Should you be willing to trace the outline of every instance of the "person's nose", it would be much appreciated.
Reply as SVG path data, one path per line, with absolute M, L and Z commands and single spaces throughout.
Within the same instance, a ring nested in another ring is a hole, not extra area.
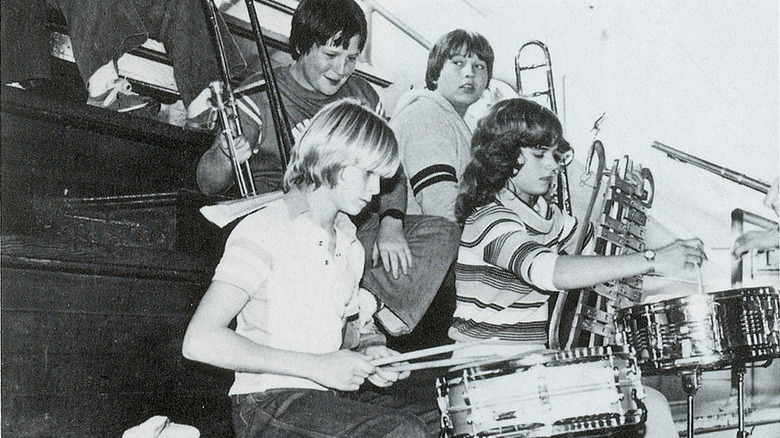
M 372 196 L 378 194 L 380 190 L 380 177 L 374 173 L 370 173 L 368 179 L 367 184 L 367 188 L 369 192 Z
M 332 70 L 341 76 L 345 76 L 349 74 L 349 60 L 345 57 L 340 57 L 334 60 L 334 64 Z
M 550 154 L 546 154 L 545 164 L 545 168 L 550 170 L 555 169 L 559 167 L 559 164 L 552 153 L 548 153 Z
M 464 65 L 463 72 L 464 76 L 467 77 L 473 77 L 476 75 L 474 63 L 470 62 L 468 62 Z

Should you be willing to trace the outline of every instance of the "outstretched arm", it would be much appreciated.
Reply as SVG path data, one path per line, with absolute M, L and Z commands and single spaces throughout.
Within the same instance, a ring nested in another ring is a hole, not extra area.
M 185 358 L 236 371 L 260 373 L 272 373 L 306 378 L 329 388 L 340 390 L 357 390 L 369 376 L 375 372 L 375 368 L 368 361 L 369 357 L 359 353 L 343 350 L 325 354 L 311 354 L 277 349 L 258 344 L 249 339 L 239 335 L 228 326 L 249 300 L 247 293 L 236 286 L 220 281 L 213 281 L 195 312 L 185 334 L 182 351 Z
M 594 286 L 605 282 L 652 272 L 665 275 L 670 275 L 684 270 L 698 268 L 707 257 L 702 248 L 704 243 L 698 239 L 679 240 L 665 247 L 655 250 L 655 259 L 649 262 L 642 253 L 617 256 L 561 256 L 556 259 L 553 274 L 553 283 L 556 288 L 563 290 Z

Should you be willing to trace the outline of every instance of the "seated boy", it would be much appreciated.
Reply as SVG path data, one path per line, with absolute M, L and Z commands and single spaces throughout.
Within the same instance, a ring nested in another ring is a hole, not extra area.
M 555 114 L 538 104 L 519 97 L 496 103 L 480 122 L 472 138 L 473 159 L 465 171 L 456 208 L 457 217 L 464 225 L 456 268 L 457 305 L 449 335 L 456 343 L 495 338 L 496 342 L 456 351 L 464 356 L 485 353 L 489 355 L 510 355 L 547 347 L 548 301 L 555 291 L 589 287 L 612 280 L 654 272 L 669 275 L 685 269 L 699 268 L 705 257 L 700 239 L 680 240 L 654 251 L 654 257 L 641 253 L 611 256 L 573 256 L 576 243 L 577 220 L 561 211 L 557 206 L 547 203 L 545 198 L 570 147 L 562 135 L 562 128 Z M 665 437 L 678 436 L 667 402 L 659 392 L 646 387 L 648 418 L 645 437 Z
M 397 141 L 385 121 L 354 101 L 336 101 L 319 110 L 295 147 L 284 180 L 284 196 L 243 219 L 232 232 L 212 281 L 187 328 L 182 351 L 187 358 L 235 371 L 235 380 L 229 392 L 232 399 L 235 431 L 238 437 L 282 436 L 426 437 L 424 423 L 397 399 L 367 391 L 356 392 L 366 380 L 381 388 L 409 375 L 373 367 L 371 360 L 396 354 L 385 346 L 385 338 L 374 326 L 375 298 L 359 287 L 364 265 L 364 252 L 349 216 L 359 213 L 379 190 L 380 178 L 392 177 L 398 169 Z M 228 327 L 234 317 L 238 322 L 235 330 Z

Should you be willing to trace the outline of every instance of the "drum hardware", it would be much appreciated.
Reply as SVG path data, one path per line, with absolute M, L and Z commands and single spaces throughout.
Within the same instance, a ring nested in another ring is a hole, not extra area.
M 618 310 L 616 320 L 620 338 L 635 349 L 640 367 L 647 375 L 673 373 L 680 375 L 683 387 L 688 397 L 688 436 L 693 437 L 694 405 L 694 396 L 700 385 L 700 376 L 703 371 L 730 369 L 737 377 L 739 427 L 737 437 L 744 438 L 748 436 L 744 429 L 744 373 L 749 363 L 765 362 L 763 366 L 770 364 L 774 358 L 780 357 L 780 294 L 772 287 L 754 287 L 687 296 Z
M 767 321 L 768 318 L 757 318 L 755 308 L 759 307 L 758 313 L 762 313 L 761 305 L 753 305 L 754 312 L 745 309 L 741 312 L 731 311 L 730 314 L 739 321 L 739 325 L 745 333 L 751 333 L 751 328 L 756 329 L 759 324 L 762 331 L 759 336 L 752 335 L 743 337 L 742 341 L 750 340 L 753 344 L 760 343 L 766 345 L 772 342 L 770 338 L 774 338 L 776 344 L 780 344 L 780 303 L 780 299 L 774 301 L 774 312 L 771 311 L 773 300 L 765 297 L 766 313 L 775 314 L 774 321 Z M 745 430 L 744 411 L 744 378 L 746 370 L 746 362 L 743 348 L 743 356 L 732 365 L 732 376 L 737 376 L 737 407 L 738 421 L 737 438 L 746 438 L 751 434 Z M 732 236 L 736 239 L 744 233 L 744 222 L 767 229 L 775 228 L 779 225 L 773 221 L 740 209 L 736 209 L 731 212 L 732 228 Z M 740 287 L 743 282 L 743 257 L 732 259 L 731 274 L 732 287 Z M 763 348 L 767 360 L 762 366 L 767 367 L 772 363 L 773 357 L 780 357 L 780 349 L 776 348 L 773 356 L 771 348 Z M 773 289 L 767 288 L 766 293 L 771 297 Z M 739 302 L 744 302 L 749 297 L 739 297 Z M 729 302 L 733 303 L 736 297 L 732 294 Z M 721 293 L 722 299 L 728 299 Z M 749 307 L 743 303 L 740 307 Z M 765 186 L 760 186 L 760 192 Z M 756 324 L 757 319 L 760 323 Z
M 695 417 L 694 412 L 694 397 L 700 386 L 701 382 L 701 369 L 697 368 L 691 370 L 687 370 L 680 373 L 681 380 L 683 389 L 687 396 L 687 438 L 694 438 L 694 421 Z

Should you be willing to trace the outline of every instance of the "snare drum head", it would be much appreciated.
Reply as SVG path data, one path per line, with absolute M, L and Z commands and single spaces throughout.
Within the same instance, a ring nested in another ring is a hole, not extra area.
M 457 436 L 521 436 L 530 438 L 557 436 L 576 433 L 595 433 L 636 427 L 644 421 L 645 412 L 638 401 L 645 397 L 640 379 L 641 375 L 632 352 L 625 347 L 595 347 L 560 351 L 549 350 L 542 353 L 526 354 L 501 360 L 475 363 L 451 369 L 446 378 L 439 379 L 439 405 L 442 412 L 442 422 Z

